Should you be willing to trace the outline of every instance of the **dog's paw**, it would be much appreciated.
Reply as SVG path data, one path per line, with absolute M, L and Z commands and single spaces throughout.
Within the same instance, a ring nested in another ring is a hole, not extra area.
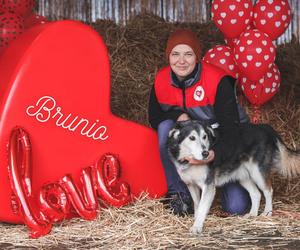
M 250 213 L 246 213 L 248 214 L 243 215 L 243 218 L 247 219 L 251 217 Z
M 195 235 L 198 235 L 202 233 L 203 227 L 201 226 L 194 226 L 194 225 L 190 228 L 190 232 Z
M 245 214 L 243 217 L 247 219 L 249 218 L 258 216 L 258 214 L 253 212 L 248 212 L 250 213 Z
M 272 211 L 265 211 L 263 212 L 262 212 L 260 216 L 264 216 L 271 217 L 272 215 Z

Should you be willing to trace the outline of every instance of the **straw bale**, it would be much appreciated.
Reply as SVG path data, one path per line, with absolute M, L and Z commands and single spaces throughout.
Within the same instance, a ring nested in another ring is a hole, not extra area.
M 66 220 L 53 226 L 52 232 L 48 235 L 35 240 L 28 239 L 28 231 L 25 226 L 0 223 L 0 249 L 155 249 L 298 249 L 300 242 L 300 182 L 299 178 L 288 180 L 275 174 L 273 178 L 274 198 L 274 215 L 269 217 L 245 218 L 241 216 L 229 216 L 220 209 L 219 197 L 215 202 L 205 225 L 204 233 L 200 236 L 195 236 L 189 233 L 193 220 L 192 216 L 180 217 L 172 215 L 168 209 L 164 207 L 161 201 L 148 199 L 146 193 L 130 205 L 117 209 L 109 207 L 100 209 L 97 219 L 92 221 L 86 221 L 79 219 Z M 190 28 L 197 33 L 203 45 L 203 54 L 214 45 L 224 43 L 222 35 L 212 23 L 201 24 L 197 23 L 166 23 L 162 18 L 147 13 L 135 17 L 128 21 L 127 26 L 116 25 L 113 21 L 99 20 L 92 26 L 103 38 L 107 46 L 110 58 L 112 83 L 111 103 L 112 111 L 119 116 L 149 126 L 147 119 L 147 108 L 149 91 L 153 83 L 156 72 L 162 66 L 166 64 L 164 57 L 165 44 L 170 33 L 178 27 Z M 272 100 L 261 108 L 261 118 L 262 122 L 270 123 L 280 134 L 288 146 L 292 148 L 300 148 L 300 71 L 299 67 L 300 57 L 299 44 L 292 43 L 277 47 L 276 62 L 282 74 L 281 90 Z M 253 115 L 253 109 L 243 96 L 239 96 L 249 115 Z

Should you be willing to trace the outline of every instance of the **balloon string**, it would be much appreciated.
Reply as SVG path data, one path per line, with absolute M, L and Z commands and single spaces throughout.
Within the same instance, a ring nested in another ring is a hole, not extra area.
M 252 117 L 252 122 L 256 124 L 260 123 L 261 122 L 261 118 L 262 114 L 261 116 L 261 111 L 260 107 L 255 105 L 256 106 L 253 106 L 254 111 Z

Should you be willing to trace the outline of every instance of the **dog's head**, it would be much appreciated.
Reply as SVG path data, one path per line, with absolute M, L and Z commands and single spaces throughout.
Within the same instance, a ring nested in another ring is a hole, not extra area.
M 186 157 L 192 157 L 197 160 L 205 160 L 208 156 L 208 150 L 210 150 L 216 138 L 214 131 L 211 127 L 203 124 L 198 121 L 187 120 L 189 121 L 177 122 L 174 127 L 174 128 L 170 130 L 168 138 L 168 150 L 171 155 L 175 160 L 180 161 Z

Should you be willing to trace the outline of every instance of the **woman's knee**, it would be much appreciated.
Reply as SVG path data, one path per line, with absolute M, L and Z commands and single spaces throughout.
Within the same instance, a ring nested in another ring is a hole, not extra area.
M 173 126 L 174 125 L 174 121 L 170 120 L 165 120 L 159 124 L 158 129 L 158 137 L 160 150 L 166 150 L 166 145 L 168 137 L 169 132 Z
M 224 185 L 222 188 L 222 192 L 221 201 L 222 209 L 227 212 L 233 214 L 242 215 L 248 212 L 249 209 L 251 205 L 251 202 L 250 197 L 247 191 L 238 183 L 231 183 Z

